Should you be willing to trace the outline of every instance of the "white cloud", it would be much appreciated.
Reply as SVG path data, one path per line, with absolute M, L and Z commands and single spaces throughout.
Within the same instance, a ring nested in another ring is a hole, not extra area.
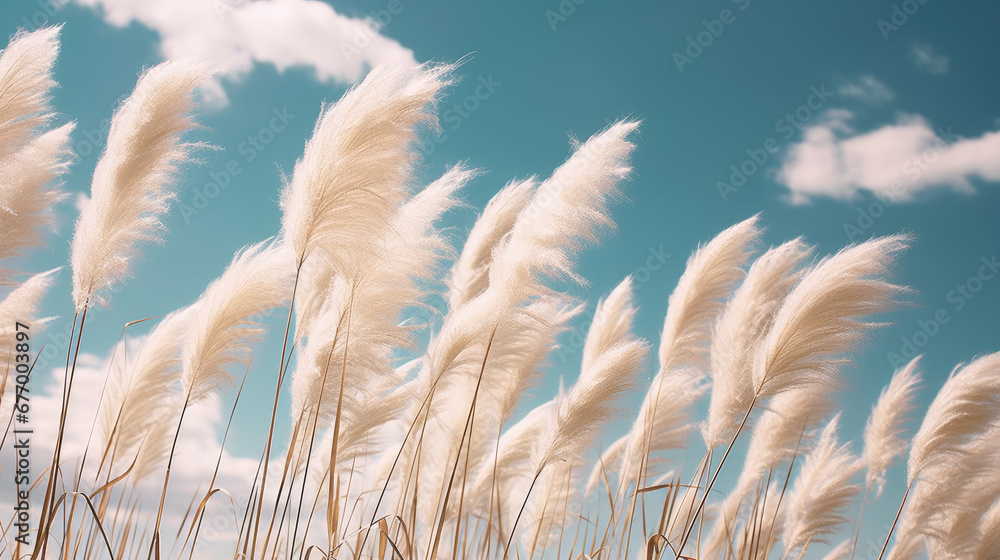
M 894 94 L 889 87 L 872 75 L 859 76 L 856 80 L 854 80 L 839 87 L 837 91 L 839 95 L 858 99 L 865 103 L 877 106 L 892 100 L 894 98 Z
M 255 63 L 273 64 L 280 72 L 291 67 L 310 67 L 319 81 L 355 82 L 372 66 L 385 63 L 416 64 L 412 51 L 380 33 L 382 25 L 370 19 L 351 18 L 337 13 L 329 4 L 316 0 L 72 0 L 79 4 L 101 10 L 104 19 L 113 25 L 124 26 L 137 22 L 157 32 L 161 40 L 159 47 L 164 57 L 171 60 L 192 57 L 207 60 L 227 68 L 229 78 L 239 78 L 252 70 Z M 210 100 L 222 105 L 226 102 L 225 92 L 218 83 L 207 90 Z
M 890 197 L 895 201 L 909 201 L 930 190 L 943 188 L 973 194 L 972 178 L 1000 183 L 1000 132 L 987 132 L 977 138 L 963 138 L 951 133 L 950 129 L 933 129 L 924 118 L 917 115 L 902 116 L 894 123 L 869 132 L 856 133 L 850 125 L 851 113 L 843 111 L 829 113 L 821 122 L 804 130 L 802 141 L 791 146 L 776 179 L 790 189 L 790 202 L 800 205 L 820 196 L 849 201 L 864 190 Z
M 939 53 L 932 46 L 925 44 L 912 44 L 910 51 L 910 58 L 912 63 L 919 69 L 933 75 L 941 75 L 947 73 L 949 68 L 949 58 Z

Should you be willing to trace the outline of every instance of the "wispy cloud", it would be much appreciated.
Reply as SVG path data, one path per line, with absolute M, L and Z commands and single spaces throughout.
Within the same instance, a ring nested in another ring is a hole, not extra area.
M 1000 183 L 1000 132 L 987 132 L 976 138 L 964 138 L 952 133 L 949 127 L 935 129 L 920 115 L 903 115 L 894 123 L 866 132 L 858 132 L 851 126 L 852 112 L 839 110 L 829 112 L 820 123 L 805 129 L 802 140 L 790 148 L 776 179 L 790 190 L 789 202 L 801 204 L 823 196 L 848 201 L 864 190 L 890 196 L 896 201 L 911 201 L 920 194 L 936 188 L 974 194 L 973 179 Z
M 942 75 L 948 72 L 949 68 L 949 61 L 948 57 L 937 52 L 931 45 L 915 43 L 910 47 L 910 61 L 919 69 L 933 75 Z
M 858 99 L 867 104 L 875 106 L 891 101 L 894 97 L 892 90 L 885 84 L 872 75 L 865 75 L 857 78 L 840 86 L 837 91 L 839 95 L 852 98 Z
M 318 80 L 346 83 L 360 79 L 369 67 L 383 63 L 416 64 L 412 51 L 382 34 L 383 24 L 368 18 L 353 18 L 337 13 L 329 4 L 316 0 L 72 0 L 78 4 L 98 9 L 106 21 L 115 26 L 125 26 L 137 21 L 160 35 L 159 47 L 164 57 L 171 60 L 194 57 L 216 63 L 226 68 L 230 79 L 237 79 L 252 71 L 255 64 L 272 64 L 280 71 L 293 67 L 312 68 Z M 227 96 L 219 83 L 207 87 L 206 96 L 217 105 L 226 104 Z

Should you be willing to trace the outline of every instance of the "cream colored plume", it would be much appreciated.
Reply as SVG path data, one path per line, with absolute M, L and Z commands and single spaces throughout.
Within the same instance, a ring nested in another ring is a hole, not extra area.
M 247 248 L 238 253 L 222 275 L 208 286 L 200 298 L 192 305 L 182 350 L 182 390 L 186 403 L 192 404 L 206 397 L 220 385 L 232 380 L 231 365 L 247 363 L 252 343 L 260 339 L 264 332 L 260 325 L 264 313 L 287 303 L 291 296 L 294 267 L 292 256 L 283 244 L 266 245 L 262 243 Z
M 899 522 L 889 560 L 911 559 L 926 539 L 949 542 L 952 548 L 971 549 L 974 544 L 970 538 L 957 539 L 953 536 L 956 530 L 974 531 L 969 522 L 956 525 L 956 521 L 972 510 L 975 519 L 984 515 L 996 497 L 995 487 L 1000 478 L 997 467 L 1000 461 L 995 442 L 1000 432 L 997 428 L 1000 423 L 1000 352 L 979 358 L 955 369 L 930 405 L 912 442 L 907 466 L 908 498 Z
M 733 436 L 753 399 L 752 371 L 754 351 L 773 324 L 774 318 L 784 299 L 805 272 L 799 267 L 812 250 L 799 239 L 795 239 L 769 250 L 753 262 L 745 279 L 728 303 L 715 326 L 711 346 L 711 367 L 712 387 L 707 419 L 703 427 L 703 434 L 707 447 L 711 449 L 727 443 Z
M 757 396 L 773 395 L 792 388 L 805 385 L 838 386 L 840 382 L 838 371 L 845 357 L 877 323 L 864 321 L 865 316 L 886 312 L 898 305 L 895 298 L 904 293 L 905 289 L 886 280 L 895 259 L 907 247 L 910 237 L 898 235 L 878 238 L 847 248 L 819 262 L 789 294 L 775 317 L 773 325 L 756 354 L 753 372 L 754 389 Z
M 704 367 L 714 322 L 722 310 L 734 286 L 745 274 L 743 267 L 750 256 L 750 252 L 761 233 L 757 225 L 758 216 L 754 216 L 722 231 L 711 241 L 694 252 L 688 260 L 684 271 L 669 299 L 659 350 L 659 365 L 662 373 L 684 366 Z
M 177 399 L 165 399 L 165 395 L 178 393 L 181 374 L 181 351 L 185 334 L 191 327 L 191 308 L 187 307 L 167 315 L 150 333 L 132 361 L 119 369 L 119 375 L 112 378 L 102 405 L 101 428 L 102 443 L 101 452 L 110 446 L 113 451 L 110 457 L 115 460 L 135 450 L 156 424 L 165 423 L 165 414 L 172 411 L 169 406 L 177 404 Z
M 512 228 L 519 214 L 533 193 L 537 182 L 530 180 L 510 182 L 490 200 L 470 231 L 459 258 L 451 270 L 448 299 L 449 309 L 456 309 L 485 290 L 489 284 L 489 270 L 493 257 L 493 251 Z
M 907 440 L 901 437 L 901 424 L 905 421 L 907 413 L 913 409 L 917 387 L 921 379 L 917 369 L 920 358 L 919 356 L 895 373 L 890 383 L 882 392 L 870 416 L 864 432 L 864 449 L 862 457 L 867 467 L 866 483 L 870 489 L 875 489 L 876 496 L 881 495 L 885 482 L 884 474 L 893 461 L 904 453 L 909 445 Z
M 32 329 L 40 329 L 53 320 L 36 318 L 40 302 L 54 281 L 54 275 L 61 269 L 57 268 L 31 277 L 9 293 L 0 303 L 0 340 L 13 341 L 17 331 L 15 323 L 20 322 L 27 325 Z M 14 363 L 13 358 L 10 363 Z
M 963 367 L 957 368 L 939 392 L 930 406 L 918 431 L 913 438 L 907 468 L 908 482 L 912 483 L 922 471 L 939 459 L 951 455 L 963 455 L 966 441 L 973 436 L 1000 422 L 1000 353 L 995 353 L 977 359 Z
M 30 141 L 35 130 L 50 120 L 50 91 L 56 84 L 51 74 L 60 48 L 59 38 L 61 26 L 41 28 L 33 32 L 20 31 L 12 38 L 7 47 L 0 52 L 0 131 L 0 159 L 15 153 L 19 148 Z
M 704 380 L 712 326 L 735 285 L 745 274 L 743 268 L 761 231 L 757 226 L 758 217 L 754 216 L 719 233 L 713 240 L 696 250 L 687 261 L 686 268 L 670 297 L 659 347 L 659 369 L 647 391 L 636 419 L 629 433 L 630 441 L 621 468 L 620 489 L 637 477 L 650 453 L 683 446 L 694 425 L 690 422 L 692 406 L 702 398 L 707 390 Z
M 827 424 L 813 448 L 805 457 L 794 485 L 786 498 L 784 519 L 785 524 L 782 538 L 786 551 L 804 550 L 812 543 L 826 543 L 828 536 L 836 532 L 838 526 L 849 520 L 843 514 L 860 489 L 859 485 L 850 483 L 851 478 L 860 471 L 861 466 L 849 450 L 850 444 L 839 444 L 837 434 L 839 415 Z
M 193 90 L 201 83 L 213 75 L 213 71 L 202 65 L 188 61 L 174 61 L 160 64 L 148 70 L 140 77 L 133 93 L 120 106 L 113 117 L 108 135 L 106 148 L 95 169 L 91 187 L 91 198 L 83 204 L 71 246 L 71 261 L 73 272 L 73 296 L 77 311 L 96 304 L 107 305 L 111 290 L 132 274 L 143 244 L 161 242 L 164 234 L 163 220 L 176 193 L 180 165 L 190 160 L 192 149 L 198 145 L 182 142 L 183 136 L 196 126 L 191 114 L 195 106 Z
M 643 339 L 629 338 L 615 344 L 602 353 L 589 367 L 583 370 L 564 398 L 560 400 L 553 436 L 539 448 L 542 452 L 535 461 L 538 473 L 553 461 L 570 459 L 578 455 L 591 443 L 596 432 L 609 418 L 615 408 L 617 399 L 624 391 L 633 386 L 634 378 L 647 356 L 648 345 Z
M 370 386 L 369 377 L 386 376 L 392 371 L 393 350 L 412 348 L 412 328 L 401 323 L 405 309 L 421 307 L 426 294 L 425 283 L 433 276 L 438 262 L 450 252 L 437 224 L 442 215 L 457 205 L 456 193 L 474 176 L 474 172 L 461 166 L 456 166 L 400 207 L 391 218 L 390 227 L 384 231 L 382 239 L 369 241 L 371 255 L 354 278 L 339 277 L 329 265 L 317 275 L 318 281 L 307 275 L 302 308 L 297 327 L 297 337 L 306 337 L 292 380 L 292 414 L 294 419 L 308 409 L 320 411 L 321 418 L 328 420 L 335 416 L 341 377 L 341 369 L 346 352 L 347 362 L 345 387 L 361 390 Z
M 70 135 L 75 125 L 71 123 L 42 134 L 29 141 L 17 151 L 7 156 L 0 155 L 0 232 L 0 259 L 23 256 L 28 248 L 43 245 L 42 230 L 54 224 L 53 207 L 63 197 L 54 181 L 67 171 L 72 155 L 70 147 Z M 0 269 L 0 285 L 12 274 L 8 271 Z
M 597 242 L 601 232 L 613 227 L 614 223 L 606 212 L 609 203 L 620 196 L 619 184 L 631 175 L 630 156 L 635 146 L 627 139 L 638 127 L 640 123 L 623 121 L 614 124 L 579 146 L 573 155 L 539 186 L 517 219 L 503 247 L 495 252 L 490 270 L 489 283 L 506 293 L 506 297 L 514 300 L 551 291 L 541 283 L 550 279 L 584 281 L 573 270 L 575 253 L 584 245 Z
M 449 82 L 450 66 L 384 67 L 374 68 L 361 83 L 346 92 L 337 103 L 323 109 L 305 149 L 281 195 L 282 235 L 292 247 L 298 266 L 317 248 L 338 273 L 352 278 L 371 254 L 369 239 L 382 237 L 397 206 L 406 196 L 416 152 L 417 129 L 422 125 L 436 127 L 435 105 L 441 91 Z
M 852 539 L 848 539 L 843 541 L 833 548 L 824 556 L 822 560 L 846 560 L 851 557 L 852 547 Z
M 586 369 L 602 354 L 613 345 L 627 338 L 632 329 L 635 315 L 638 309 L 634 304 L 632 281 L 631 277 L 626 277 L 619 285 L 614 288 L 606 298 L 598 302 L 593 318 L 584 343 L 581 368 Z

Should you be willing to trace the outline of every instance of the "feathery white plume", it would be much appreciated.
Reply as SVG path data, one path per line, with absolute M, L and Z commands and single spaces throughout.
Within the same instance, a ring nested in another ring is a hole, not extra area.
M 133 360 L 120 368 L 118 376 L 113 377 L 102 404 L 101 433 L 103 442 L 101 453 L 111 444 L 113 452 L 110 456 L 114 461 L 135 450 L 156 424 L 164 422 L 164 415 L 177 400 L 164 399 L 164 395 L 176 393 L 181 373 L 181 351 L 185 334 L 190 327 L 191 308 L 187 307 L 166 315 L 150 333 Z
M 937 456 L 920 471 L 910 488 L 904 510 L 896 528 L 896 541 L 888 557 L 892 560 L 912 559 L 920 549 L 926 547 L 930 558 L 956 560 L 973 557 L 979 535 L 980 522 L 997 498 L 996 488 L 1000 485 L 1000 456 L 995 443 L 1000 435 L 1000 430 L 995 424 L 968 438 L 956 437 L 949 450 Z
M 644 340 L 632 338 L 617 343 L 605 351 L 586 369 L 582 370 L 578 378 L 566 395 L 559 403 L 555 430 L 550 440 L 538 449 L 544 450 L 535 462 L 539 473 L 546 466 L 557 460 L 567 460 L 581 453 L 599 427 L 608 420 L 613 411 L 618 396 L 632 386 L 635 374 L 642 365 L 647 356 L 648 345 Z
M 19 31 L 0 54 L 0 109 L 0 158 L 7 156 L 29 141 L 34 130 L 47 122 L 50 117 L 49 111 L 50 91 L 56 84 L 52 77 L 52 70 L 59 52 L 59 38 L 61 26 L 41 28 L 33 32 Z
M 260 338 L 264 332 L 259 325 L 261 316 L 268 311 L 287 302 L 291 295 L 294 266 L 291 256 L 283 244 L 266 245 L 261 242 L 238 253 L 222 275 L 208 286 L 200 298 L 192 305 L 182 353 L 182 386 L 185 402 L 191 404 L 202 400 L 220 385 L 232 379 L 228 366 L 246 362 L 250 349 L 250 344 Z
M 806 432 L 824 420 L 833 409 L 833 403 L 827 391 L 811 387 L 800 387 L 778 395 L 772 398 L 754 424 L 746 455 L 744 467 L 732 496 L 744 497 L 768 471 L 791 459 L 796 453 Z
M 727 530 L 731 533 L 738 522 L 738 514 L 746 499 L 771 470 L 790 460 L 799 452 L 807 431 L 822 422 L 833 409 L 833 403 L 828 392 L 812 387 L 800 387 L 772 397 L 753 425 L 751 438 L 746 451 L 743 468 L 734 487 L 720 506 L 720 515 L 707 538 L 707 550 L 714 551 L 723 544 Z
M 867 467 L 866 481 L 867 487 L 876 489 L 876 496 L 881 495 L 885 482 L 884 473 L 896 458 L 906 451 L 908 443 L 900 434 L 902 424 L 906 415 L 914 406 L 913 401 L 921 378 L 916 368 L 920 359 L 919 355 L 901 369 L 895 373 L 890 383 L 882 392 L 870 416 L 864 432 L 864 449 L 862 457 Z
M 449 450 L 450 454 L 424 448 L 420 461 L 449 461 L 461 452 L 458 446 L 491 333 L 496 330 L 482 382 L 482 402 L 476 402 L 477 426 L 471 436 L 475 456 L 484 457 L 495 434 L 534 375 L 535 368 L 553 345 L 552 337 L 560 332 L 566 320 L 579 312 L 562 296 L 544 284 L 546 278 L 575 279 L 572 269 L 575 253 L 584 243 L 596 241 L 601 227 L 610 224 L 606 206 L 618 195 L 618 184 L 630 174 L 629 157 L 634 145 L 626 139 L 639 123 L 619 122 L 597 134 L 576 149 L 572 156 L 540 185 L 502 243 L 494 252 L 486 289 L 456 309 L 452 309 L 428 348 L 425 364 L 420 373 L 421 396 L 434 395 L 429 408 L 418 413 L 431 415 L 427 436 Z M 438 497 L 434 495 L 420 500 L 426 511 L 420 516 L 428 523 L 432 522 Z M 415 464 L 415 445 L 410 444 L 402 459 L 405 464 Z M 423 491 L 438 493 L 432 480 L 420 486 Z M 442 469 L 426 468 L 432 478 Z M 538 313 L 543 310 L 556 311 L 555 315 Z
M 837 438 L 839 415 L 831 420 L 824 429 L 814 447 L 805 458 L 795 483 L 787 498 L 785 513 L 785 526 L 782 537 L 785 548 L 789 552 L 808 547 L 810 543 L 826 542 L 827 536 L 836 532 L 838 526 L 848 520 L 842 513 L 859 491 L 859 485 L 849 483 L 850 479 L 860 470 L 861 466 L 849 451 L 850 443 L 839 444 Z
M 618 185 L 631 174 L 630 156 L 635 146 L 626 138 L 640 126 L 638 122 L 617 122 L 579 146 L 573 155 L 540 185 L 518 217 L 504 246 L 494 254 L 488 284 L 498 286 L 515 299 L 550 291 L 540 284 L 546 278 L 583 282 L 573 271 L 573 256 L 583 244 L 597 242 L 600 231 L 615 226 L 607 213 L 608 203 L 620 196 Z
M 198 145 L 182 142 L 182 136 L 196 126 L 191 113 L 195 106 L 193 90 L 214 73 L 206 67 L 189 61 L 165 62 L 148 70 L 140 77 L 133 93 L 116 111 L 109 129 L 106 148 L 95 169 L 91 189 L 91 198 L 84 204 L 77 222 L 71 248 L 74 290 L 73 295 L 77 311 L 96 304 L 107 305 L 108 291 L 131 274 L 135 259 L 141 255 L 141 244 L 162 241 L 164 225 L 162 221 L 174 196 L 179 166 L 190 159 L 191 151 Z
M 670 297 L 659 348 L 659 370 L 648 389 L 630 433 L 630 440 L 621 469 L 620 488 L 629 483 L 638 475 L 646 458 L 650 453 L 682 446 L 694 426 L 690 421 L 691 407 L 704 396 L 707 386 L 703 381 L 712 326 L 736 282 L 744 277 L 743 267 L 761 231 L 757 226 L 758 217 L 754 216 L 722 231 L 708 243 L 698 248 L 687 261 L 686 268 Z
M 533 193 L 537 182 L 530 180 L 510 182 L 499 191 L 488 203 L 470 231 L 459 258 L 454 265 L 450 275 L 448 300 L 450 309 L 456 309 L 485 290 L 489 284 L 489 270 L 494 250 L 500 243 L 502 238 L 509 233 L 521 211 Z
M 336 414 L 342 365 L 346 351 L 348 362 L 345 387 L 363 389 L 372 386 L 367 378 L 385 376 L 393 370 L 390 364 L 394 350 L 410 348 L 412 328 L 400 323 L 404 309 L 421 305 L 425 291 L 422 286 L 432 275 L 439 260 L 448 253 L 448 247 L 436 225 L 442 215 L 456 205 L 455 193 L 474 175 L 473 171 L 457 166 L 399 207 L 381 239 L 371 243 L 371 256 L 355 278 L 336 276 L 331 265 L 321 269 L 318 277 L 329 285 L 315 284 L 305 290 L 305 301 L 297 328 L 308 338 L 300 353 L 292 384 L 292 417 L 297 419 L 306 409 L 319 409 L 322 418 L 329 419 Z
M 890 560 L 912 559 L 927 538 L 932 543 L 949 540 L 951 546 L 972 547 L 968 539 L 953 539 L 956 530 L 975 531 L 967 521 L 964 527 L 957 527 L 956 522 L 964 518 L 977 519 L 986 513 L 996 493 L 984 493 L 983 488 L 996 487 L 998 456 L 995 443 L 1000 423 L 1000 352 L 977 358 L 967 365 L 957 367 L 933 400 L 912 442 L 907 466 L 908 498 L 896 529 L 894 545 L 889 555 Z
M 969 439 L 1000 423 L 1000 353 L 994 353 L 977 359 L 965 366 L 955 370 L 932 402 L 918 431 L 913 438 L 907 468 L 908 483 L 912 483 L 923 470 L 948 455 L 962 456 Z
M 633 301 L 632 277 L 626 277 L 606 298 L 598 302 L 593 318 L 584 343 L 581 368 L 586 369 L 605 351 L 619 341 L 626 339 L 632 328 L 634 318 L 637 311 Z
M 711 367 L 712 387 L 707 419 L 703 427 L 703 435 L 708 449 L 722 445 L 732 438 L 753 399 L 752 370 L 754 351 L 772 326 L 776 314 L 786 296 L 804 274 L 799 267 L 812 250 L 797 238 L 768 251 L 754 261 L 741 285 L 727 304 L 715 326 L 711 347 Z
M 852 550 L 852 539 L 848 539 L 843 541 L 827 553 L 822 560 L 846 560 L 850 557 Z
M 893 298 L 906 290 L 885 280 L 897 255 L 907 247 L 910 237 L 898 235 L 879 238 L 846 248 L 818 263 L 789 294 L 775 317 L 773 325 L 756 355 L 753 374 L 756 397 L 771 395 L 802 385 L 835 386 L 839 384 L 838 368 L 844 361 L 844 356 L 877 324 L 863 321 L 864 316 L 888 311 L 898 304 Z
M 23 255 L 27 248 L 43 244 L 41 229 L 53 224 L 52 208 L 62 195 L 53 182 L 68 169 L 72 153 L 70 149 L 70 135 L 75 125 L 71 123 L 42 134 L 28 142 L 16 152 L 5 157 L 0 154 L 0 167 L 3 171 L 0 183 L 0 259 Z M 0 284 L 11 274 L 7 271 L 0 269 Z
M 16 335 L 15 323 L 20 322 L 28 325 L 34 329 L 40 329 L 52 319 L 39 319 L 35 317 L 41 300 L 53 282 L 55 273 L 61 269 L 57 268 L 31 277 L 9 293 L 0 304 L 0 340 L 13 341 Z M 13 357 L 10 363 L 14 363 Z
M 707 244 L 697 249 L 688 260 L 684 271 L 669 299 L 659 350 L 660 371 L 669 371 L 682 366 L 704 366 L 713 324 L 721 311 L 735 284 L 744 277 L 743 266 L 749 258 L 752 247 L 762 233 L 757 225 L 758 216 L 754 216 L 721 232 Z
M 977 560 L 987 560 L 996 558 L 1000 558 L 1000 499 L 997 499 L 987 513 L 982 518 L 979 524 L 979 540 L 975 548 L 975 554 L 974 558 Z
M 298 266 L 318 248 L 338 273 L 353 276 L 371 253 L 366 239 L 381 238 L 396 207 L 406 196 L 405 188 L 411 177 L 411 169 L 415 158 L 416 128 L 422 124 L 436 126 L 435 104 L 440 91 L 448 82 L 449 66 L 426 66 L 418 68 L 381 66 L 372 70 L 362 82 L 345 93 L 337 103 L 323 109 L 317 121 L 314 132 L 281 195 L 283 237 L 292 247 Z

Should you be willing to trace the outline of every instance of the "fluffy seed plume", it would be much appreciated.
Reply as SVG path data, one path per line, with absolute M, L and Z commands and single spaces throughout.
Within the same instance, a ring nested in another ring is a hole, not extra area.
M 931 544 L 947 542 L 954 548 L 964 549 L 972 546 L 968 538 L 954 540 L 956 530 L 974 531 L 974 525 L 970 520 L 982 517 L 991 504 L 993 496 L 983 488 L 996 488 L 998 456 L 995 445 L 1000 419 L 1000 352 L 977 359 L 954 370 L 929 407 L 919 429 L 912 440 L 907 468 L 907 479 L 910 490 L 906 506 L 899 520 L 895 543 L 889 556 L 891 560 L 912 559 L 926 539 L 931 539 Z M 955 524 L 965 518 L 964 528 Z
M 863 335 L 878 324 L 862 320 L 865 316 L 888 311 L 897 305 L 895 298 L 907 290 L 884 279 L 895 259 L 907 247 L 910 237 L 899 235 L 879 238 L 847 248 L 817 264 L 790 293 L 775 317 L 774 324 L 757 353 L 753 373 L 756 396 L 773 395 L 797 386 L 813 384 L 828 386 L 839 384 L 838 368 L 845 360 L 844 355 L 862 340 Z
M 639 122 L 623 121 L 614 124 L 579 146 L 573 155 L 540 185 L 517 219 L 504 246 L 499 248 L 490 271 L 489 284 L 497 286 L 515 300 L 551 291 L 540 283 L 547 278 L 584 282 L 573 270 L 574 255 L 585 244 L 598 242 L 600 232 L 615 226 L 607 211 L 609 203 L 620 196 L 618 185 L 631 174 L 630 156 L 635 146 L 627 138 L 638 128 Z
M 20 32 L 15 35 L 4 50 L 0 52 L 0 136 L 0 158 L 10 154 L 29 141 L 34 130 L 45 123 L 51 116 L 49 112 L 50 91 L 56 84 L 52 77 L 52 70 L 59 52 L 59 38 L 61 26 L 41 28 L 33 32 Z
M 913 408 L 917 387 L 921 379 L 917 370 L 919 355 L 895 374 L 890 383 L 882 392 L 870 416 L 864 432 L 864 449 L 862 457 L 867 467 L 866 484 L 876 490 L 876 495 L 881 495 L 885 482 L 884 473 L 895 459 L 906 451 L 908 443 L 901 435 L 901 426 L 908 412 Z
M 338 277 L 329 264 L 320 270 L 319 281 L 309 279 L 297 329 L 309 337 L 300 354 L 292 383 L 292 416 L 297 419 L 306 409 L 319 410 L 322 418 L 328 419 L 336 414 L 341 374 L 340 367 L 346 354 L 348 360 L 345 387 L 372 387 L 370 377 L 385 377 L 391 370 L 392 350 L 411 347 L 411 327 L 399 323 L 407 307 L 419 307 L 425 294 L 422 286 L 433 274 L 440 259 L 449 252 L 437 224 L 441 216 L 457 204 L 455 195 L 476 173 L 461 166 L 456 166 L 400 207 L 390 219 L 390 227 L 384 231 L 382 239 L 368 242 L 374 250 L 361 269 L 356 270 L 353 278 Z
M 705 395 L 707 387 L 703 381 L 712 326 L 735 285 L 745 274 L 743 268 L 761 231 L 757 226 L 758 217 L 754 216 L 721 232 L 708 243 L 696 250 L 687 261 L 686 268 L 670 297 L 659 347 L 659 369 L 646 393 L 638 415 L 630 432 L 630 440 L 622 469 L 622 484 L 626 484 L 638 474 L 649 453 L 682 446 L 694 426 L 689 421 L 692 406 Z
M 846 560 L 850 557 L 852 549 L 852 541 L 849 539 L 842 542 L 832 549 L 824 556 L 822 560 Z
M 982 519 L 979 526 L 979 540 L 975 548 L 975 556 L 976 560 L 986 560 L 1000 557 L 1000 500 L 997 500 Z
M 27 143 L 17 151 L 7 156 L 0 154 L 0 217 L 0 229 L 0 259 L 22 256 L 27 248 L 43 244 L 42 230 L 53 223 L 52 208 L 62 196 L 54 182 L 60 176 L 65 173 L 71 160 L 70 135 L 75 125 L 71 123 L 42 134 Z M 0 268 L 0 284 L 12 274 Z
M 659 363 L 661 371 L 669 371 L 685 365 L 703 366 L 712 332 L 712 326 L 736 283 L 744 277 L 743 267 L 750 255 L 750 250 L 762 232 L 757 226 L 758 216 L 754 216 L 721 232 L 710 242 L 693 253 L 687 262 L 685 270 L 670 297 L 659 348 Z
M 937 460 L 950 455 L 961 456 L 969 439 L 1000 422 L 1000 353 L 995 353 L 980 358 L 955 371 L 939 392 L 930 406 L 918 431 L 913 438 L 907 469 L 908 482 L 912 483 L 922 471 Z
M 8 294 L 0 304 L 0 339 L 11 341 L 15 340 L 15 323 L 28 321 L 34 318 L 37 313 L 40 301 L 52 284 L 58 268 L 32 276 Z M 31 323 L 31 328 L 41 328 L 52 319 L 34 319 Z
M 522 209 L 533 193 L 537 183 L 533 180 L 510 182 L 490 200 L 468 235 L 460 256 L 452 269 L 449 281 L 449 309 L 456 309 L 485 290 L 489 283 L 489 270 L 494 250 L 500 243 L 503 237 L 509 233 Z
M 134 92 L 116 111 L 109 130 L 106 148 L 95 169 L 91 187 L 91 199 L 85 202 L 76 226 L 71 248 L 75 304 L 78 311 L 95 304 L 107 305 L 108 291 L 131 274 L 142 244 L 162 242 L 163 219 L 175 194 L 176 181 L 180 165 L 190 160 L 192 150 L 199 145 L 182 142 L 183 136 L 196 126 L 191 113 L 195 106 L 193 90 L 214 73 L 208 67 L 188 61 L 164 62 L 146 71 L 139 79 Z
M 323 110 L 301 159 L 296 163 L 293 175 L 281 194 L 283 238 L 292 246 L 298 266 L 316 249 L 320 250 L 338 272 L 347 275 L 361 267 L 370 253 L 366 239 L 381 237 L 397 205 L 405 198 L 415 155 L 416 129 L 421 125 L 435 126 L 434 109 L 439 93 L 448 83 L 449 66 L 426 66 L 417 69 L 405 67 L 379 67 L 372 70 L 362 83 L 349 90 L 339 101 Z
M 774 318 L 784 299 L 803 275 L 800 265 L 810 252 L 810 248 L 797 238 L 768 251 L 753 262 L 744 281 L 734 294 L 716 324 L 711 346 L 711 364 L 712 388 L 707 420 L 703 430 L 705 442 L 710 449 L 724 444 L 732 437 L 753 399 L 752 370 L 754 350 L 773 325 Z
M 619 285 L 615 287 L 607 297 L 599 302 L 585 340 L 581 368 L 586 369 L 602 354 L 616 343 L 626 339 L 632 328 L 633 322 L 637 309 L 633 301 L 633 291 L 631 277 L 626 277 Z
M 839 415 L 827 424 L 811 452 L 804 459 L 802 468 L 788 497 L 785 515 L 785 527 L 782 538 L 787 552 L 807 547 L 810 543 L 825 542 L 828 535 L 833 534 L 839 525 L 847 521 L 843 512 L 858 492 L 859 486 L 848 482 L 862 467 L 849 451 L 850 443 L 839 445 L 837 437 Z
M 549 443 L 541 447 L 544 451 L 536 462 L 538 473 L 553 461 L 569 459 L 582 451 L 584 446 L 590 443 L 595 430 L 605 422 L 614 410 L 614 404 L 620 394 L 632 386 L 634 376 L 647 356 L 648 345 L 644 340 L 632 338 L 617 343 L 605 351 L 586 369 L 582 372 L 563 400 L 559 404 L 555 430 Z
M 139 444 L 147 437 L 154 425 L 164 422 L 164 413 L 170 410 L 170 402 L 163 396 L 175 391 L 181 375 L 181 351 L 185 334 L 190 326 L 191 308 L 187 307 L 167 315 L 149 334 L 132 363 L 121 368 L 109 385 L 101 418 L 101 433 L 105 449 L 110 451 L 109 457 L 114 460 L 136 450 Z
M 770 400 L 754 424 L 751 439 L 748 446 L 744 467 L 737 483 L 737 490 L 730 494 L 738 500 L 752 490 L 753 486 L 766 475 L 768 471 L 791 459 L 798 451 L 805 432 L 816 426 L 826 418 L 833 410 L 833 403 L 827 391 L 818 390 L 814 387 L 800 387 L 778 395 Z
M 209 285 L 201 297 L 192 305 L 190 321 L 182 352 L 183 377 L 182 385 L 186 403 L 192 404 L 206 397 L 218 386 L 231 380 L 230 365 L 246 362 L 251 344 L 263 334 L 258 322 L 264 313 L 287 302 L 291 295 L 292 276 L 294 272 L 291 257 L 283 244 L 266 245 L 261 243 L 241 251 L 220 277 Z

